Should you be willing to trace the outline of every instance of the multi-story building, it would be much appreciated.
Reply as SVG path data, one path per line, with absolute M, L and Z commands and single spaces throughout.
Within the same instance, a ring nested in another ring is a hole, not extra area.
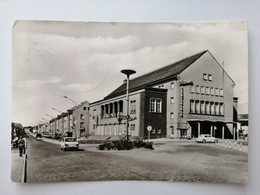
M 74 133 L 73 135 L 78 138 L 84 137 L 89 134 L 89 102 L 87 101 L 85 101 L 73 109 L 73 113 L 71 117 L 73 116 L 74 120 L 74 123 L 73 128 L 76 128 L 74 129 Z
M 58 135 L 61 136 L 71 136 L 79 138 L 88 135 L 89 131 L 88 129 L 89 125 L 88 120 L 89 122 L 89 108 L 88 104 L 90 104 L 86 101 L 78 105 L 62 113 L 55 118 L 51 119 L 49 122 L 49 126 L 48 128 L 52 135 L 54 137 Z
M 216 60 L 208 50 L 197 54 L 139 77 L 135 78 L 130 81 L 129 92 L 129 99 L 130 111 L 128 133 L 132 136 L 139 136 L 147 138 L 149 132 L 152 137 L 167 137 L 171 138 L 190 137 L 197 137 L 198 135 L 207 133 L 220 138 L 232 138 L 235 130 L 233 128 L 233 88 L 235 84 L 219 63 Z M 90 104 L 90 108 L 89 131 L 97 135 L 121 135 L 126 134 L 126 128 L 125 124 L 126 120 L 126 83 L 125 82 L 102 100 Z

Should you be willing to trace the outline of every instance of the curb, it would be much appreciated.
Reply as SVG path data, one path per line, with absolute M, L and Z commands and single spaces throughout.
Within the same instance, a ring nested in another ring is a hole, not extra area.
M 21 183 L 26 183 L 27 181 L 27 154 L 25 154 L 23 161 L 23 165 L 21 177 Z

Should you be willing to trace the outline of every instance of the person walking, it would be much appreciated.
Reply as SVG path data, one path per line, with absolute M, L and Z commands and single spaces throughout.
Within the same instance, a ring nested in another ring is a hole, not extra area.
M 21 158 L 24 151 L 25 147 L 25 142 L 23 138 L 21 137 L 18 142 L 19 154 L 19 155 Z

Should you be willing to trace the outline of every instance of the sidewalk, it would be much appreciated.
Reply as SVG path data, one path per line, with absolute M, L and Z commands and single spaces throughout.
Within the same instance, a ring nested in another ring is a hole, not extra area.
M 23 183 L 25 182 L 24 179 L 25 169 L 24 171 L 25 161 L 25 157 L 24 153 L 22 157 L 19 156 L 19 149 L 17 148 L 12 148 L 11 151 L 11 181 L 19 183 Z

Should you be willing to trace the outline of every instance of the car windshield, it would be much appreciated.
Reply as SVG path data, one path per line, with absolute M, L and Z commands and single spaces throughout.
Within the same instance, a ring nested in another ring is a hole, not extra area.
M 74 138 L 66 138 L 65 141 L 68 142 L 73 142 L 77 140 Z

